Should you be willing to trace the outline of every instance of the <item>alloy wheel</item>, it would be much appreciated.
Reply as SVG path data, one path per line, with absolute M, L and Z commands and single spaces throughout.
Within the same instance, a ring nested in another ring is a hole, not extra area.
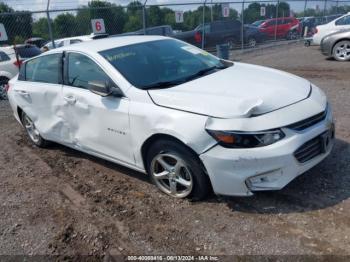
M 335 47 L 334 48 L 334 55 L 337 60 L 342 61 L 346 61 L 350 60 L 350 41 L 342 41 L 338 43 L 337 43 Z
M 257 42 L 254 38 L 250 38 L 248 41 L 248 45 L 251 49 L 252 48 L 256 47 Z
M 24 126 L 27 132 L 31 139 L 34 143 L 38 143 L 40 140 L 40 134 L 38 130 L 36 128 L 32 120 L 26 115 L 24 117 Z
M 153 176 L 155 183 L 159 188 L 162 191 L 167 194 L 177 198 L 184 198 L 188 196 L 192 191 L 193 187 L 193 178 L 190 170 L 187 165 L 185 161 L 178 156 L 174 154 L 168 153 L 161 153 L 154 158 L 151 163 L 151 175 Z

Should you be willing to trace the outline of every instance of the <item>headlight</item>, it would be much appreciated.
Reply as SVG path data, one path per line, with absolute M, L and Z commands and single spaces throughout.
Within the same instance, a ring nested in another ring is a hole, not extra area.
M 284 138 L 285 134 L 279 129 L 273 129 L 275 130 L 270 130 L 258 132 L 246 132 L 226 131 L 222 131 L 206 130 L 221 146 L 228 148 L 250 148 L 266 146 L 274 143 Z

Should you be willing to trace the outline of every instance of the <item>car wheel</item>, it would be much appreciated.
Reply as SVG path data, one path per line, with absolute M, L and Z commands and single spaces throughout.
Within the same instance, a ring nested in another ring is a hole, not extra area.
M 289 31 L 286 38 L 289 40 L 294 40 L 298 38 L 298 34 L 297 31 Z
M 8 83 L 9 79 L 5 77 L 0 77 L 0 100 L 6 100 L 8 99 L 7 95 L 7 91 L 6 91 L 5 87 Z
M 183 145 L 177 142 L 169 140 L 164 140 L 162 141 L 158 141 L 154 144 L 151 147 L 148 151 L 147 158 L 147 170 L 153 183 L 163 192 L 175 198 L 190 198 L 193 200 L 200 200 L 206 197 L 209 193 L 211 188 L 209 179 L 203 168 L 199 159 L 196 155 Z
M 237 46 L 237 41 L 234 39 L 228 39 L 227 42 L 229 46 L 230 49 L 234 49 L 237 48 L 238 44 Z
M 22 123 L 30 139 L 36 146 L 41 147 L 46 147 L 49 145 L 49 141 L 46 140 L 42 138 L 40 134 L 32 120 L 30 119 L 28 115 L 26 115 L 23 111 L 21 121 L 22 119 Z
M 256 47 L 257 43 L 256 39 L 254 38 L 249 38 L 248 41 L 248 46 L 249 48 L 253 48 Z
M 350 42 L 349 40 L 345 40 L 337 43 L 334 45 L 332 53 L 333 53 L 333 57 L 338 61 L 349 61 L 350 59 Z

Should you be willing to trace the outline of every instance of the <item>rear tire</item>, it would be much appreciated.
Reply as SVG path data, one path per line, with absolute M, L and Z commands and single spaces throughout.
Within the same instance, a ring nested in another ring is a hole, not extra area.
M 238 41 L 234 38 L 229 38 L 231 39 L 227 39 L 226 41 L 229 46 L 230 49 L 234 49 L 238 47 Z
M 257 40 L 255 38 L 251 37 L 252 38 L 248 38 L 247 44 L 249 48 L 255 48 L 257 45 Z
M 26 131 L 28 136 L 32 143 L 39 147 L 43 148 L 47 147 L 50 143 L 50 142 L 42 138 L 39 132 L 36 128 L 32 120 L 23 112 L 22 113 L 21 120 L 24 127 Z
M 149 174 L 153 183 L 163 192 L 175 198 L 189 198 L 193 200 L 202 200 L 208 195 L 211 189 L 211 185 L 208 177 L 204 170 L 198 157 L 185 146 L 175 141 L 169 140 L 161 140 L 154 143 L 147 152 L 146 161 L 148 174 Z
M 5 89 L 5 85 L 8 84 L 9 79 L 5 77 L 0 77 L 0 100 L 8 100 L 7 93 Z
M 344 41 L 340 41 L 334 45 L 332 52 L 332 55 L 336 60 L 341 62 L 350 61 L 350 41 L 348 40 L 342 40 Z

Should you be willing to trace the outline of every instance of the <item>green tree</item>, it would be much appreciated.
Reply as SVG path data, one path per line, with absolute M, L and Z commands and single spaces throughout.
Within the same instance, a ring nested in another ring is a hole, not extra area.
M 270 18 L 275 18 L 276 16 L 276 5 L 272 4 L 263 4 L 257 3 L 256 2 L 248 5 L 248 6 L 244 11 L 244 23 L 252 23 L 258 20 L 262 20 Z M 290 16 L 290 8 L 289 4 L 285 2 L 281 2 L 278 6 L 278 17 L 286 17 Z M 266 14 L 267 15 L 263 16 L 260 15 L 260 11 L 262 6 L 266 6 Z
M 46 17 L 43 17 L 38 20 L 33 22 L 32 27 L 33 32 L 33 36 L 37 37 L 41 37 L 45 39 L 49 39 L 48 26 L 48 21 Z
M 4 3 L 0 2 L 0 14 L 3 13 L 12 13 L 10 14 L 6 14 L 0 15 L 0 23 L 4 24 L 9 39 L 6 41 L 8 44 L 12 44 L 17 36 L 17 40 L 21 38 L 24 39 L 31 37 L 32 33 L 32 18 L 31 13 L 27 12 L 15 13 L 15 11 L 10 7 Z
M 157 6 L 150 6 L 147 10 L 147 17 L 146 21 L 147 27 L 158 26 L 164 24 L 164 14 L 161 9 Z
M 89 2 L 88 6 L 90 11 L 90 19 L 95 19 L 100 18 L 104 19 L 105 26 L 106 28 L 106 32 L 110 34 L 115 34 L 122 33 L 126 19 L 126 17 L 123 8 L 112 3 L 105 1 L 98 1 L 94 0 L 90 2 Z
M 77 35 L 77 31 L 78 25 L 76 21 L 76 17 L 73 15 L 69 13 L 65 13 L 57 16 L 54 20 L 53 27 L 54 25 L 55 38 L 60 38 L 73 36 Z
M 131 15 L 132 16 L 128 16 L 128 19 L 124 27 L 124 32 L 130 32 L 138 30 L 142 28 L 143 26 L 141 19 L 140 20 L 139 16 Z

